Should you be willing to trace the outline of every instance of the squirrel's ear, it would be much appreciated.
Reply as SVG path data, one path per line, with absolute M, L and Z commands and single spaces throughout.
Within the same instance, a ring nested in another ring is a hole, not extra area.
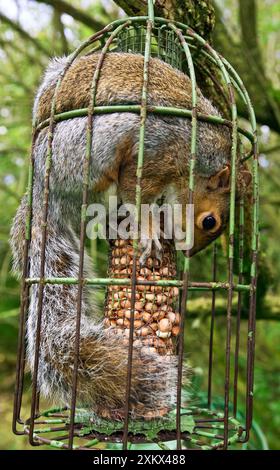
M 222 189 L 230 191 L 230 168 L 231 167 L 227 166 L 221 170 L 217 173 L 209 178 L 207 186 L 208 189 L 213 190 Z

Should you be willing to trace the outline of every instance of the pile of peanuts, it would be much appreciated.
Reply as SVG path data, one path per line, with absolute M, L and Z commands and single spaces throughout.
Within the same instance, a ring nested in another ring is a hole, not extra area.
M 175 353 L 176 340 L 180 331 L 180 314 L 175 310 L 178 303 L 179 291 L 178 287 L 147 285 L 136 285 L 134 311 L 133 347 L 140 348 L 143 353 L 157 353 L 163 355 L 171 355 Z M 132 313 L 132 284 L 126 286 L 114 285 L 108 287 L 105 306 L 105 326 L 115 329 L 116 334 L 122 335 L 124 343 L 128 345 L 130 332 L 130 324 Z M 162 240 L 163 253 L 161 262 L 151 253 L 144 266 L 140 266 L 138 255 L 136 262 L 136 281 L 154 281 L 168 279 L 176 279 L 176 266 L 174 245 L 169 241 Z M 116 239 L 111 242 L 111 253 L 108 273 L 109 277 L 118 279 L 127 278 L 131 279 L 133 266 L 133 255 L 134 251 L 131 240 Z

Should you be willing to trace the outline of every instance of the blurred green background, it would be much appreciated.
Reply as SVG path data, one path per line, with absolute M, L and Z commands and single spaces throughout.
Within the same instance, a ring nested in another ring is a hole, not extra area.
M 2 449 L 29 449 L 26 438 L 14 436 L 11 431 L 12 406 L 15 371 L 19 300 L 19 282 L 10 274 L 11 264 L 11 254 L 8 241 L 11 222 L 27 183 L 28 151 L 30 145 L 32 101 L 43 70 L 50 56 L 66 54 L 73 50 L 80 42 L 107 23 L 125 13 L 111 1 L 78 0 L 70 1 L 0 0 L 0 247 L 0 326 L 1 330 L 0 355 L 0 445 Z M 255 379 L 255 401 L 254 416 L 256 427 L 252 442 L 255 448 L 280 449 L 280 300 L 279 296 L 280 254 L 279 236 L 280 230 L 280 162 L 279 158 L 280 142 L 280 2 L 276 0 L 219 0 L 215 2 L 217 22 L 214 38 L 215 47 L 232 62 L 244 79 L 256 109 L 260 137 L 261 207 L 261 259 L 258 300 Z M 189 361 L 194 368 L 193 390 L 202 390 L 206 383 L 211 299 L 208 293 L 203 297 L 192 296 L 190 307 L 190 316 L 186 338 L 186 348 Z M 220 294 L 217 298 L 218 312 L 214 342 L 214 400 L 222 398 L 224 371 L 225 320 L 225 302 Z M 239 384 L 240 398 L 239 402 L 240 412 L 244 411 L 243 400 L 245 389 L 246 345 L 247 323 L 244 315 L 241 327 L 240 379 Z M 208 279 L 211 268 L 211 248 L 193 259 L 193 276 L 201 280 Z M 223 243 L 218 243 L 221 273 L 225 256 Z M 100 272 L 106 268 L 103 257 L 99 263 Z M 28 392 L 23 405 L 28 414 Z

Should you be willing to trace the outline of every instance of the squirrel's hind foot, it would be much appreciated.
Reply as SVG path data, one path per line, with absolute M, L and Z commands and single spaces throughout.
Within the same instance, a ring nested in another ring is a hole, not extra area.
M 140 419 L 148 421 L 155 419 L 159 419 L 167 415 L 170 410 L 169 408 L 165 407 L 153 410 L 147 410 L 143 405 L 137 404 L 139 405 L 132 406 L 129 414 L 132 419 Z M 124 408 L 117 409 L 113 410 L 109 410 L 105 408 L 97 411 L 98 415 L 103 418 L 115 421 L 124 421 L 125 417 L 125 412 Z

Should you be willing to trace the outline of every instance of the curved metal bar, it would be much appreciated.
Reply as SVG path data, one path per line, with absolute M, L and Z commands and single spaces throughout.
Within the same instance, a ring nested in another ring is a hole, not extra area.
M 21 418 L 21 408 L 24 379 L 25 357 L 25 340 L 26 318 L 29 302 L 29 288 L 26 280 L 29 274 L 29 262 L 28 257 L 31 238 L 32 208 L 33 176 L 34 178 L 34 149 L 36 137 L 36 131 L 33 126 L 32 133 L 32 141 L 29 160 L 29 166 L 27 192 L 27 211 L 25 221 L 25 228 L 23 258 L 23 269 L 21 283 L 21 295 L 19 321 L 17 357 L 16 374 L 13 411 L 12 429 L 15 434 L 20 435 L 24 434 L 24 432 L 17 429 L 17 424 L 23 424 L 23 420 Z
M 246 99 L 241 89 L 236 81 L 231 76 L 231 80 L 238 93 L 244 102 L 246 104 L 247 104 Z M 200 48 L 199 53 L 202 54 L 208 60 L 213 64 L 217 66 L 217 63 L 215 59 L 204 50 Z M 193 43 L 194 44 L 190 44 L 189 47 L 194 50 L 198 50 L 197 46 Z M 190 36 L 185 35 L 186 39 L 191 39 Z M 223 60 L 222 56 L 221 59 Z
M 238 302 L 237 309 L 236 328 L 235 348 L 234 357 L 234 386 L 233 409 L 233 414 L 236 419 L 237 414 L 238 392 L 239 361 L 240 337 L 241 314 L 242 304 L 242 292 L 238 291 Z M 244 210 L 244 197 L 242 196 L 239 203 L 239 233 L 238 262 L 238 281 L 242 284 L 243 280 L 244 260 L 244 227 L 245 223 Z
M 214 339 L 214 335 L 216 307 L 216 291 L 214 290 L 212 291 L 211 314 L 210 332 L 209 339 L 209 344 L 208 367 L 208 380 L 207 401 L 208 407 L 210 410 L 212 401 L 212 387 L 213 365 L 213 357 Z M 216 282 L 217 276 L 217 242 L 215 242 L 213 247 L 212 266 L 212 276 L 213 282 Z
M 78 375 L 79 352 L 80 344 L 80 331 L 82 308 L 82 302 L 84 282 L 83 280 L 84 272 L 84 257 L 85 245 L 86 223 L 86 211 L 88 203 L 89 175 L 90 162 L 92 149 L 92 129 L 96 94 L 101 71 L 106 54 L 112 42 L 122 29 L 123 29 L 129 24 L 128 20 L 113 31 L 107 40 L 100 54 L 93 78 L 90 93 L 90 101 L 88 111 L 87 132 L 86 130 L 87 139 L 86 154 L 83 171 L 83 199 L 81 209 L 80 241 L 79 260 L 79 273 L 78 284 L 77 307 L 76 327 L 75 340 L 75 350 L 73 374 L 73 380 L 71 406 L 69 432 L 69 440 L 68 445 L 71 450 L 73 447 L 75 415 L 77 393 Z
M 181 43 L 185 53 L 188 65 L 190 76 L 192 92 L 191 144 L 191 152 L 189 166 L 189 193 L 188 204 L 193 204 L 193 198 L 195 182 L 195 169 L 197 145 L 197 88 L 195 71 L 190 49 L 181 31 L 171 24 L 168 26 L 175 32 Z M 181 303 L 180 329 L 178 355 L 178 373 L 177 392 L 176 417 L 177 449 L 181 449 L 181 417 L 180 413 L 181 405 L 182 380 L 183 366 L 184 342 L 184 324 L 187 311 L 188 289 L 188 284 L 190 269 L 190 251 L 188 248 L 186 255 L 184 266 L 183 283 L 183 289 Z M 190 246 L 193 228 L 190 220 L 186 225 L 186 243 L 188 247 Z
M 136 185 L 136 200 L 137 222 L 137 227 L 139 227 L 141 208 L 141 184 L 144 158 L 145 146 L 144 140 L 145 138 L 145 129 L 147 114 L 148 86 L 149 74 L 149 64 L 151 53 L 151 39 L 153 23 L 150 17 L 147 21 L 147 28 L 144 59 L 143 76 L 142 100 L 141 104 L 140 119 L 139 145 L 136 176 L 137 180 Z M 137 263 L 138 237 L 133 242 L 134 253 L 133 255 L 132 278 L 131 284 L 132 286 L 131 311 L 130 324 L 130 330 L 128 352 L 127 381 L 126 385 L 125 406 L 125 413 L 123 437 L 123 450 L 127 450 L 128 436 L 129 414 L 130 395 L 132 374 L 133 341 L 134 323 L 136 292 L 136 275 Z
M 187 109 L 163 106 L 151 106 L 147 105 L 147 114 L 156 114 L 168 116 L 173 116 L 185 118 L 192 118 L 192 111 Z M 136 113 L 140 114 L 141 109 L 141 105 L 117 105 L 99 106 L 94 107 L 94 114 L 106 114 L 128 112 Z M 55 119 L 56 123 L 60 122 L 64 120 L 87 116 L 87 108 L 77 109 L 63 112 L 55 115 Z M 220 124 L 232 128 L 232 122 L 219 116 L 209 115 L 197 112 L 197 121 L 208 122 L 215 124 Z M 238 127 L 238 132 L 248 139 L 252 144 L 255 139 L 254 135 L 245 129 Z M 36 129 L 38 132 L 49 125 L 49 118 L 39 123 Z

